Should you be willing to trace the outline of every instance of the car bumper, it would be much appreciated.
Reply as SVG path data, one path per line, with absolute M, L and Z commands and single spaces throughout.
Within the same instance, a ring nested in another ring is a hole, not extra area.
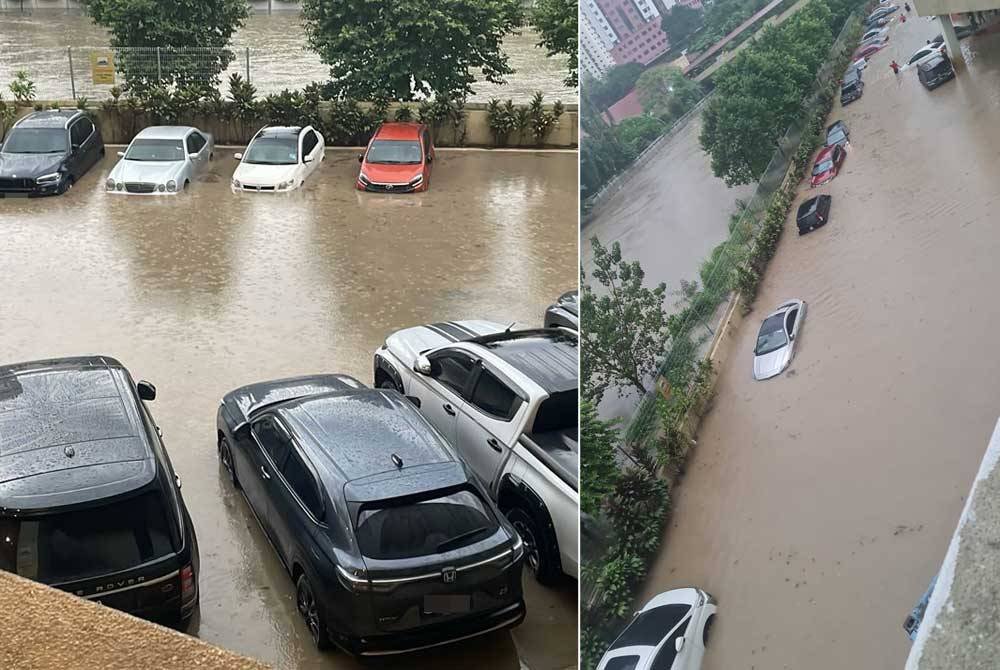
M 20 186 L 0 186 L 0 198 L 29 198 L 56 195 L 60 194 L 63 181 L 48 184 L 38 185 L 39 184 Z
M 420 191 L 424 189 L 424 182 L 416 185 L 404 184 L 393 184 L 371 183 L 366 184 L 358 180 L 357 187 L 361 191 L 383 193 L 410 193 Z
M 472 616 L 467 620 L 430 625 L 410 632 L 394 632 L 389 634 L 358 638 L 347 638 L 331 633 L 333 639 L 350 653 L 361 656 L 384 656 L 409 653 L 462 641 L 490 633 L 515 627 L 522 623 L 526 611 L 523 599 L 491 613 Z

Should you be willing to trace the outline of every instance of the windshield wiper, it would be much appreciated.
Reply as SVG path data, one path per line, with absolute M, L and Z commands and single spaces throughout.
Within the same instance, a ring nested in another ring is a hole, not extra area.
M 446 551 L 454 546 L 459 546 L 462 541 L 475 536 L 489 530 L 490 527 L 482 526 L 458 535 L 437 545 L 437 552 L 441 552 Z

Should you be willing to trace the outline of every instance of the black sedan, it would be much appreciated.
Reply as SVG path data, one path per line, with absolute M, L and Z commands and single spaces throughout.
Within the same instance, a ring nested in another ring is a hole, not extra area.
M 0 197 L 57 195 L 64 193 L 104 156 L 105 149 L 100 130 L 81 110 L 50 110 L 30 114 L 19 121 L 12 127 L 0 149 Z
M 838 145 L 843 146 L 849 143 L 850 134 L 846 124 L 839 120 L 827 127 L 825 146 L 831 146 Z
M 799 206 L 796 218 L 796 222 L 799 233 L 801 235 L 827 223 L 829 217 L 832 198 L 830 195 L 819 195 L 805 201 Z

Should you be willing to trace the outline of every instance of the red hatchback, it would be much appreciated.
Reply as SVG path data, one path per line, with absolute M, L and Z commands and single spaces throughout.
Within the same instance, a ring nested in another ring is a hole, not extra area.
M 846 150 L 840 145 L 827 146 L 817 155 L 811 177 L 811 186 L 814 187 L 821 185 L 831 180 L 837 175 L 842 164 L 846 156 Z
M 379 192 L 406 192 L 426 191 L 429 186 L 434 149 L 429 130 L 425 124 L 403 122 L 385 122 L 378 128 L 366 149 L 359 157 L 361 167 L 356 185 L 359 190 Z
M 861 58 L 869 59 L 873 55 L 882 49 L 887 43 L 883 43 L 881 44 L 871 44 L 857 49 L 853 55 L 852 60 L 855 61 Z

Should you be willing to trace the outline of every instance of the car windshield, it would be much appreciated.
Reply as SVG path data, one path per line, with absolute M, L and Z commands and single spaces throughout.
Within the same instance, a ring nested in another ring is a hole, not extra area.
M 357 518 L 356 534 L 361 552 L 369 558 L 389 560 L 423 556 L 457 549 L 481 540 L 497 531 L 498 523 L 490 510 L 476 494 L 469 490 L 458 490 L 444 494 L 436 494 L 420 500 L 397 503 L 390 501 L 363 506 Z
M 422 154 L 419 142 L 415 141 L 391 140 L 375 140 L 369 148 L 366 159 L 370 163 L 393 164 L 418 164 L 422 162 Z
M 11 131 L 3 145 L 2 152 L 16 154 L 32 154 L 61 153 L 68 150 L 67 130 L 60 128 L 16 128 Z
M 176 552 L 174 534 L 160 495 L 154 490 L 106 505 L 52 513 L 41 516 L 0 517 L 0 569 L 46 584 L 59 584 L 121 572 Z
M 831 159 L 827 159 L 823 161 L 816 164 L 813 170 L 812 175 L 819 175 L 824 173 L 832 169 L 833 165 L 833 161 Z
M 828 136 L 827 140 L 828 146 L 846 139 L 845 134 L 841 128 L 835 128 Z
M 787 344 L 787 339 L 783 324 L 784 318 L 782 314 L 777 314 L 767 318 L 762 325 L 758 335 L 755 351 L 755 355 L 765 355 L 781 348 Z
M 637 667 L 640 660 L 640 657 L 636 655 L 628 655 L 611 658 L 606 664 L 603 670 L 635 670 Z
M 183 141 L 178 139 L 135 139 L 129 147 L 124 158 L 133 161 L 168 162 L 183 161 L 186 155 Z
M 289 165 L 298 163 L 298 136 L 275 137 L 261 137 L 253 141 L 248 149 L 243 161 L 252 164 L 277 165 Z
M 689 612 L 691 606 L 684 604 L 669 604 L 647 610 L 639 614 L 613 643 L 609 650 L 617 649 L 632 646 L 654 646 L 660 643 L 666 636 Z

